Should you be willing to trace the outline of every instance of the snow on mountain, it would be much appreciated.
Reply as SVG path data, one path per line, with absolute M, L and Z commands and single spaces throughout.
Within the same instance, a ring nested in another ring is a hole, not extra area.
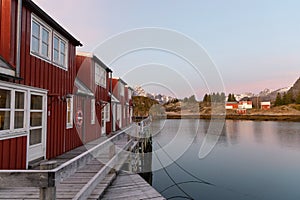
M 134 89 L 134 96 L 142 96 L 147 97 L 153 99 L 157 101 L 161 104 L 163 104 L 175 99 L 174 97 L 163 95 L 165 94 L 160 94 L 148 93 L 140 86 L 136 86 Z

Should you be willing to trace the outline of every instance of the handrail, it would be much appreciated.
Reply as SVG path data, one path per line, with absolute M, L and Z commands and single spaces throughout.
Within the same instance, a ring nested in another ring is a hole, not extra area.
M 76 172 L 80 168 L 86 165 L 92 159 L 99 154 L 100 150 L 111 144 L 111 143 L 119 138 L 124 136 L 128 130 L 129 130 L 135 127 L 131 125 L 131 126 L 123 130 L 92 148 L 74 158 L 59 166 L 54 169 L 44 170 L 0 170 L 0 188 L 9 187 L 39 187 L 40 189 L 51 188 L 55 187 L 64 179 L 70 176 Z M 132 140 L 129 141 L 107 164 L 115 160 L 117 155 L 117 158 L 119 153 L 126 148 L 128 149 L 128 145 L 131 144 Z M 48 195 L 56 195 L 54 189 L 54 193 Z M 107 172 L 108 167 L 105 171 Z M 44 197 L 39 197 L 42 199 Z
M 85 186 L 77 193 L 73 199 L 74 200 L 80 200 L 87 199 L 89 196 L 97 186 L 105 177 L 109 172 L 111 169 L 111 167 L 116 165 L 119 159 L 120 154 L 125 150 L 126 150 L 130 147 L 133 142 L 133 139 L 132 139 L 122 148 L 124 149 L 120 149 L 114 157 L 103 167 L 101 169 Z

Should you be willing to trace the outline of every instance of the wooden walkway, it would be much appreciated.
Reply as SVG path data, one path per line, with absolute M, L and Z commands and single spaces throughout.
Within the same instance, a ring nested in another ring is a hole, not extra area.
M 107 200 L 126 200 L 124 199 L 133 200 L 149 199 L 154 200 L 164 200 L 165 198 L 163 197 L 151 186 L 141 177 L 137 174 L 129 174 L 124 172 L 120 172 L 117 177 L 115 181 L 109 186 L 105 192 L 103 197 L 100 199 Z
M 105 165 L 111 158 L 109 146 L 108 148 L 103 149 L 99 155 L 91 160 L 83 167 L 78 169 L 75 173 L 61 181 L 56 187 L 56 199 L 60 200 L 73 199 L 88 199 L 92 200 L 99 199 L 118 199 L 165 199 L 145 181 L 137 174 L 128 174 L 121 172 L 117 177 L 117 173 L 114 170 L 109 173 L 104 173 L 105 177 L 92 191 L 89 196 L 80 196 L 80 191 L 91 185 L 91 181 L 97 178 L 102 171 L 107 170 Z M 14 200 L 19 199 L 25 200 L 40 199 L 40 189 L 36 187 L 13 187 L 15 188 L 10 187 L 0 188 L 0 199 Z M 106 138 L 102 138 L 68 152 L 54 159 L 58 165 L 62 165 L 67 162 L 82 154 L 86 151 L 103 142 Z M 128 142 L 126 137 L 125 137 L 113 143 L 118 147 L 121 148 L 125 146 Z M 127 158 L 126 152 L 125 154 L 120 156 L 116 169 L 118 171 Z M 133 142 L 130 148 L 133 149 L 137 142 Z

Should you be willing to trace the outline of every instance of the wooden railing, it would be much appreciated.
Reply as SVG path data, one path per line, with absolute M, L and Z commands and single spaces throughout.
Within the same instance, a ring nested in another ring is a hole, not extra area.
M 56 186 L 65 179 L 75 173 L 79 169 L 83 167 L 90 161 L 100 155 L 101 151 L 105 148 L 109 148 L 109 153 L 111 156 L 110 160 L 106 163 L 82 189 L 77 193 L 73 199 L 86 199 L 92 192 L 96 187 L 117 164 L 120 159 L 123 152 L 128 150 L 132 145 L 136 139 L 136 137 L 132 137 L 132 135 L 139 134 L 138 126 L 134 125 L 123 130 L 99 144 L 76 157 L 57 167 L 53 169 L 47 169 L 47 166 L 43 166 L 41 170 L 0 170 L 0 188 L 25 187 L 36 187 L 40 188 L 40 199 L 47 199 L 47 200 L 56 198 Z M 127 137 L 127 142 L 121 149 L 117 149 L 113 143 L 123 137 Z M 127 134 L 130 130 L 131 134 Z

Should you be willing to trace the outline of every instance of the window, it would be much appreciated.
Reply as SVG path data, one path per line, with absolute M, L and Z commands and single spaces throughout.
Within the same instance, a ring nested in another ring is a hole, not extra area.
M 12 131 L 25 128 L 25 92 L 21 91 L 17 91 L 12 89 L 8 89 L 0 88 L 0 132 Z
M 24 99 L 25 93 L 20 91 L 16 91 L 15 94 L 15 108 L 14 125 L 14 129 L 18 129 L 26 127 L 25 126 L 25 97 Z
M 11 125 L 10 117 L 12 109 L 11 106 L 11 91 L 9 90 L 0 89 L 0 96 L 1 94 L 0 101 L 0 130 L 10 130 L 10 123 Z
M 122 96 L 126 95 L 124 93 L 124 85 L 123 84 L 119 82 L 119 91 L 121 96 Z
M 131 100 L 132 98 L 132 93 L 131 89 L 128 89 L 128 100 Z
M 105 127 L 105 107 L 101 109 L 101 126 L 102 128 Z
M 67 42 L 56 34 L 54 34 L 53 39 L 53 62 L 63 68 L 67 69 L 67 50 L 66 46 Z
M 120 104 L 118 104 L 117 107 L 117 120 L 121 120 L 121 116 L 122 108 Z
M 106 106 L 105 105 L 106 111 L 106 121 L 109 122 L 110 120 L 110 105 L 108 102 Z
M 91 99 L 91 124 L 95 124 L 95 99 Z
M 43 112 L 44 114 L 43 106 L 43 95 L 31 94 L 30 111 L 30 125 L 29 144 L 32 145 L 36 145 L 42 143 L 43 121 Z
M 95 66 L 95 84 L 103 87 L 106 88 L 106 78 L 107 74 L 106 70 L 102 68 L 99 64 L 96 63 Z
M 45 59 L 50 60 L 51 60 L 50 51 L 50 47 L 51 41 L 50 37 L 51 31 L 46 25 L 36 18 L 34 16 L 32 19 L 31 42 L 31 52 L 36 55 L 40 56 Z
M 68 41 L 61 36 L 52 29 L 45 23 L 37 17 L 33 15 L 32 14 L 31 37 L 31 51 L 32 55 L 36 56 L 45 60 L 46 61 L 59 67 L 66 70 L 68 69 Z
M 66 99 L 67 103 L 67 126 L 66 124 L 67 128 L 72 128 L 73 126 L 73 97 L 73 96 Z

